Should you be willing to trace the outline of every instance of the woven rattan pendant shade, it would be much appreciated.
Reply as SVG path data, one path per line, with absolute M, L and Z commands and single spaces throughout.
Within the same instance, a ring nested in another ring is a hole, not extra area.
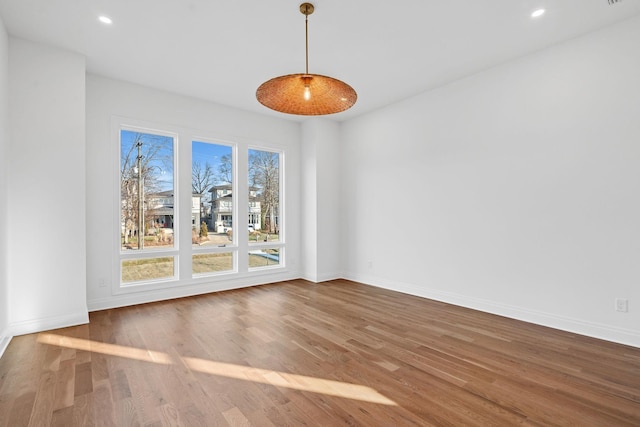
M 274 78 L 262 84 L 257 90 L 256 96 L 260 103 L 271 109 L 285 113 L 303 115 L 323 115 L 337 113 L 348 109 L 357 101 L 357 95 L 354 89 L 344 82 L 327 76 L 308 74 L 293 74 Z M 308 86 L 309 99 L 304 99 L 305 85 Z
M 303 3 L 300 7 L 300 11 L 307 17 L 305 21 L 306 31 L 306 58 L 307 62 L 306 73 L 293 74 L 276 77 L 260 85 L 256 92 L 256 96 L 259 102 L 269 108 L 284 113 L 300 115 L 324 115 L 336 113 L 346 110 L 355 104 L 357 97 L 355 90 L 347 84 L 335 78 L 308 73 L 308 17 L 314 10 L 313 4 Z

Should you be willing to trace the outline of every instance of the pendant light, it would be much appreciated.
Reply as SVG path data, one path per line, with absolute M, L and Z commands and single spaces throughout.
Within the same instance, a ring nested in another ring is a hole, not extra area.
M 293 74 L 276 77 L 263 83 L 257 90 L 256 95 L 259 102 L 269 108 L 284 113 L 300 115 L 323 115 L 341 112 L 346 110 L 355 104 L 357 97 L 355 90 L 347 84 L 335 78 L 309 73 L 308 24 L 308 16 L 314 12 L 314 6 L 310 3 L 304 3 L 300 5 L 300 12 L 305 15 L 306 69 L 305 74 Z

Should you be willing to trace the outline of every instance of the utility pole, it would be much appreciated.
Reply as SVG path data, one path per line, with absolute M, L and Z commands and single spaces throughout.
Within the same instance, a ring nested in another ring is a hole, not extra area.
M 144 187 L 142 169 L 142 163 L 141 161 L 143 157 L 141 154 L 142 141 L 138 141 L 136 145 L 137 147 L 137 163 L 138 185 L 138 231 L 137 235 L 138 239 L 138 249 L 142 251 L 144 244 L 143 242 L 144 236 Z

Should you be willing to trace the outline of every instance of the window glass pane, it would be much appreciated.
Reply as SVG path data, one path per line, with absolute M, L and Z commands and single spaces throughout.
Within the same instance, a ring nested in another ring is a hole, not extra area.
M 251 268 L 278 265 L 280 264 L 280 248 L 263 248 L 261 249 L 253 250 L 249 251 L 249 267 Z
M 211 245 L 219 246 L 230 243 L 232 239 L 233 201 L 233 168 L 232 147 L 228 146 L 204 142 L 192 141 L 192 242 L 194 246 Z
M 262 241 L 279 241 L 280 224 L 279 220 L 280 206 L 280 184 L 279 153 L 256 150 L 249 150 L 248 178 L 249 192 L 248 198 L 249 202 L 248 211 L 248 238 L 250 243 L 255 240 Z
M 192 268 L 193 274 L 203 274 L 228 271 L 233 270 L 233 252 L 225 252 L 222 253 L 195 254 L 192 258 Z
M 140 250 L 160 247 L 165 248 L 174 246 L 174 214 L 175 210 L 174 183 L 174 141 L 173 137 L 126 130 L 121 130 L 120 138 L 121 146 L 120 168 L 121 220 L 121 250 Z
M 166 278 L 172 278 L 174 275 L 174 257 L 160 257 L 156 258 L 145 258 L 139 259 L 123 260 L 121 266 L 121 279 L 122 283 L 127 283 Z

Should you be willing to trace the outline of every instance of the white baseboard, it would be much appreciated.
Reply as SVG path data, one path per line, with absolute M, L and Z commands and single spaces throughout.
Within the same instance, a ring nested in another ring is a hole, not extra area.
M 1 359 L 10 342 L 12 338 L 12 336 L 8 335 L 5 330 L 0 336 L 0 357 Z
M 84 309 L 83 311 L 64 315 L 44 318 L 32 319 L 20 322 L 13 322 L 8 326 L 10 335 L 15 336 L 39 332 L 84 324 L 89 323 L 88 310 Z
M 345 274 L 346 279 L 369 285 L 464 307 L 502 316 L 569 332 L 640 348 L 640 331 L 626 329 L 539 311 L 498 303 L 492 301 L 431 289 L 418 287 L 414 285 L 354 274 Z
M 334 280 L 344 278 L 344 275 L 341 273 L 329 273 L 327 274 L 323 274 L 318 276 L 318 282 L 321 282 Z
M 341 273 L 328 273 L 330 274 L 315 275 L 309 276 L 311 275 L 303 275 L 301 278 L 308 281 L 315 283 L 319 283 L 338 279 L 344 278 L 344 275 Z
M 95 298 L 88 301 L 88 308 L 90 312 L 135 305 L 167 300 L 224 291 L 260 285 L 282 281 L 293 280 L 300 277 L 298 272 L 289 272 L 283 274 L 279 273 L 269 276 L 263 276 L 247 277 L 233 280 L 204 283 L 189 286 L 168 288 L 155 291 L 151 291 L 128 293 L 120 294 L 102 298 Z

